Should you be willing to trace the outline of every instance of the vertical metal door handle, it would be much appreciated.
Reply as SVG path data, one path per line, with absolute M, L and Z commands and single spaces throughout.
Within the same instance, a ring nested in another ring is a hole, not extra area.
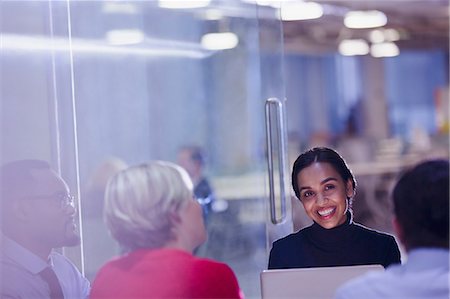
M 266 100 L 265 106 L 266 128 L 266 137 L 268 156 L 269 191 L 270 214 L 271 222 L 274 224 L 280 224 L 284 222 L 286 218 L 286 201 L 285 178 L 285 158 L 286 146 L 285 129 L 286 131 L 284 112 L 284 106 L 282 101 L 277 98 L 270 98 Z M 280 203 L 281 215 L 277 215 L 275 196 L 274 164 L 273 155 L 273 146 L 278 145 L 278 155 L 279 177 Z M 273 106 L 276 110 L 276 118 L 275 127 L 278 137 L 276 141 L 273 140 L 272 131 L 272 122 L 271 111 Z

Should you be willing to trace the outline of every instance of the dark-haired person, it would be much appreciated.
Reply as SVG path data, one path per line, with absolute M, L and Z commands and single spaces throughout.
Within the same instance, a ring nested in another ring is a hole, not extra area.
M 52 249 L 78 245 L 80 240 L 75 223 L 76 210 L 67 185 L 64 181 L 56 172 L 52 170 L 47 162 L 39 160 L 20 160 L 5 164 L 0 169 L 0 213 L 1 217 L 0 252 L 0 298 L 4 299 L 35 298 L 52 298 L 79 299 L 88 297 L 90 286 L 89 282 L 67 258 Z
M 212 188 L 208 180 L 205 175 L 204 171 L 206 160 L 206 156 L 204 151 L 201 147 L 193 145 L 187 145 L 179 148 L 177 159 L 177 163 L 185 169 L 188 173 L 194 185 L 194 194 L 197 199 L 201 205 L 203 210 L 203 214 L 206 221 L 208 220 L 208 215 L 211 211 L 214 198 L 214 193 Z
M 421 163 L 411 170 L 407 171 L 400 179 L 393 190 L 394 215 L 394 228 L 408 254 L 407 263 L 389 267 L 385 272 L 375 273 L 370 273 L 349 282 L 337 290 L 336 298 L 343 299 L 359 298 L 370 299 L 376 298 L 445 299 L 450 298 L 449 286 L 450 282 L 449 271 L 449 160 L 432 160 Z
M 294 162 L 292 174 L 292 183 L 295 194 L 302 203 L 307 215 L 313 220 L 313 224 L 274 242 L 270 253 L 268 269 L 275 269 L 321 267 L 379 264 L 385 267 L 400 262 L 400 252 L 397 244 L 393 236 L 373 230 L 353 222 L 351 207 L 356 188 L 356 180 L 342 157 L 334 150 L 324 147 L 317 147 L 302 153 Z

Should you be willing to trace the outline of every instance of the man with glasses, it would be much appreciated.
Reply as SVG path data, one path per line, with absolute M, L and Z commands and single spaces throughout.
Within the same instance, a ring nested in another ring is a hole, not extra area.
M 8 163 L 2 166 L 0 170 L 0 213 L 1 217 L 0 226 L 1 230 L 0 249 L 0 298 L 66 298 L 87 298 L 90 290 L 90 285 L 88 281 L 68 259 L 54 250 L 66 246 L 77 246 L 80 242 L 75 221 L 76 210 L 67 185 L 64 181 L 56 172 L 52 170 L 47 162 L 38 160 L 21 160 Z

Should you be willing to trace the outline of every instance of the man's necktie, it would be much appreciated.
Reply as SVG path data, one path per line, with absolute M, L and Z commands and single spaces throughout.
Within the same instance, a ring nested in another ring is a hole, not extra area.
M 53 299 L 64 299 L 64 297 L 61 286 L 57 277 L 55 273 L 51 267 L 46 267 L 43 271 L 39 272 L 39 274 L 47 283 L 49 287 L 50 291 L 50 298 Z

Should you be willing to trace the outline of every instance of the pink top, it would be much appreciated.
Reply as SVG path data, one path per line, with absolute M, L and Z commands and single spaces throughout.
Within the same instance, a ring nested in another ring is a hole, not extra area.
M 118 298 L 122 299 L 129 298 L 244 298 L 243 294 L 239 287 L 236 277 L 230 267 L 225 264 L 207 259 L 198 258 L 187 252 L 175 249 L 158 249 L 154 250 L 140 249 L 132 252 L 124 256 L 110 261 L 100 269 L 94 281 L 90 296 L 91 299 L 100 298 Z

